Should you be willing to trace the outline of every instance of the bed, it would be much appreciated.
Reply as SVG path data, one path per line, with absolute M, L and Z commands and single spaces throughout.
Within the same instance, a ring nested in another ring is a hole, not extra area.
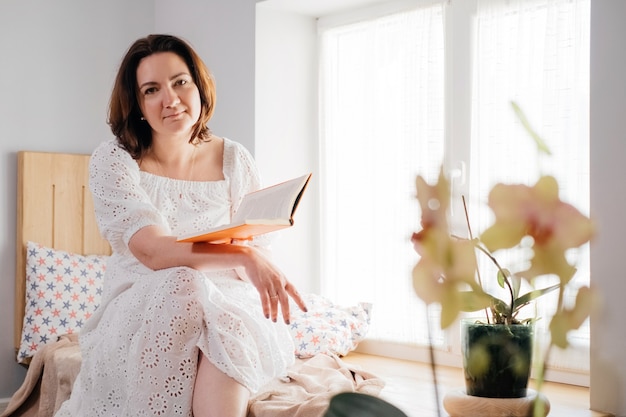
M 96 310 L 110 246 L 100 236 L 95 219 L 92 201 L 88 186 L 89 155 L 45 152 L 22 151 L 17 154 L 18 177 L 17 198 L 15 326 L 14 339 L 17 361 L 28 368 L 25 381 L 12 397 L 2 417 L 51 417 L 69 395 L 81 363 L 78 335 L 81 325 Z M 385 384 L 382 380 L 364 370 L 343 361 L 341 357 L 356 347 L 367 331 L 371 306 L 366 303 L 346 307 L 337 305 L 318 295 L 307 294 L 309 312 L 292 318 L 291 330 L 294 340 L 296 361 L 284 377 L 272 380 L 250 399 L 249 417 L 273 416 L 308 417 L 322 416 L 332 395 L 346 391 L 378 395 Z M 305 327 L 311 331 L 300 331 Z

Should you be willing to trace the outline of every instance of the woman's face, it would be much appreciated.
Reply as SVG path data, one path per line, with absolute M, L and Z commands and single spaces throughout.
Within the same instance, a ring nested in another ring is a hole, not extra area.
M 151 126 L 153 133 L 153 138 L 177 136 L 184 136 L 188 139 L 193 125 L 198 121 L 201 110 L 200 93 L 185 62 L 177 54 L 170 52 L 161 52 L 146 57 L 141 60 L 137 69 L 137 78 L 139 94 L 139 104 L 146 122 Z

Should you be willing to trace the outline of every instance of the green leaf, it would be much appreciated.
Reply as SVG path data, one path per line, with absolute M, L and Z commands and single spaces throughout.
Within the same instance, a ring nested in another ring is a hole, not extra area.
M 506 278 L 505 277 L 501 270 L 500 269 L 497 273 L 497 281 L 500 287 L 503 288 L 504 288 Z
M 525 129 L 535 141 L 540 152 L 543 152 L 548 155 L 551 155 L 551 152 L 544 141 L 534 130 L 530 125 L 525 115 L 519 106 L 516 102 L 512 101 L 511 104 L 515 113 Z
M 511 273 L 508 269 L 504 268 L 503 269 L 497 271 L 497 279 L 498 283 L 501 288 L 505 288 L 505 281 L 507 281 L 511 282 L 512 277 L 513 277 Z
M 509 304 L 495 297 L 492 297 L 492 310 L 501 315 L 509 316 L 510 312 L 510 308 Z
M 460 306 L 460 310 L 466 312 L 472 312 L 480 310 L 491 306 L 494 297 L 490 296 L 490 295 L 483 292 L 469 291 L 459 291 Z
M 533 300 L 557 289 L 560 287 L 560 284 L 555 284 L 551 286 L 541 289 L 533 290 L 514 300 L 514 310 L 518 310 L 521 307 L 527 304 Z

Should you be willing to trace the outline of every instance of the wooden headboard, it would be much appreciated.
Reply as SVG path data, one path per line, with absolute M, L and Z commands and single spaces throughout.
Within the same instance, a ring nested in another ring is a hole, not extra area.
M 16 350 L 19 349 L 25 308 L 26 264 L 26 247 L 29 240 L 49 247 L 84 255 L 93 254 L 110 255 L 110 248 L 107 242 L 101 238 L 95 219 L 93 204 L 88 185 L 88 173 L 89 155 L 22 151 L 18 152 L 17 193 L 16 290 L 14 324 L 14 343 Z

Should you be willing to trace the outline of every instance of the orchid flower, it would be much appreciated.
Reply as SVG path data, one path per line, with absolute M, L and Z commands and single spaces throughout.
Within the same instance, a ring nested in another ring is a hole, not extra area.
M 441 170 L 437 183 L 431 186 L 419 175 L 416 181 L 417 197 L 420 203 L 422 230 L 412 235 L 412 243 L 420 258 L 413 270 L 413 286 L 416 293 L 426 304 L 437 303 L 442 307 L 441 328 L 445 328 L 452 324 L 461 311 L 475 311 L 489 307 L 497 322 L 514 323 L 517 310 L 531 301 L 547 293 L 558 289 L 562 300 L 564 287 L 569 283 L 576 270 L 566 259 L 566 251 L 588 242 L 594 234 L 593 222 L 572 206 L 559 199 L 557 181 L 551 176 L 542 177 L 534 186 L 498 184 L 491 190 L 488 203 L 495 215 L 495 222 L 476 240 L 455 238 L 450 235 L 447 218 L 447 211 L 450 204 L 449 183 Z M 498 280 L 506 281 L 513 280 L 514 276 L 507 270 L 502 270 L 491 253 L 519 245 L 526 236 L 531 236 L 533 243 L 533 255 L 530 261 L 530 268 L 518 274 L 531 282 L 536 276 L 553 274 L 559 277 L 560 284 L 533 290 L 521 296 L 517 293 L 518 288 L 512 292 L 509 304 L 485 292 L 476 280 L 476 249 L 486 253 L 499 267 Z M 554 343 L 558 346 L 566 346 L 566 335 L 570 330 L 578 328 L 590 313 L 594 305 L 588 296 L 584 297 L 569 309 L 560 308 L 553 317 L 550 326 Z M 592 290 L 581 289 L 584 296 Z
M 449 184 L 441 170 L 437 184 L 432 186 L 427 184 L 423 177 L 418 176 L 416 181 L 417 195 L 422 210 L 421 231 L 412 235 L 412 241 L 416 252 L 420 255 L 420 259 L 413 270 L 413 285 L 416 293 L 426 304 L 437 303 L 442 305 L 441 327 L 445 328 L 452 324 L 459 314 L 462 303 L 460 290 L 471 287 L 479 300 L 484 294 L 475 281 L 476 261 L 473 242 L 455 239 L 450 236 L 448 228 L 447 215 L 450 199 Z M 483 297 L 482 301 L 476 301 L 482 308 L 489 305 L 489 300 Z
M 567 260 L 565 254 L 568 249 L 579 247 L 590 240 L 594 232 L 594 227 L 590 219 L 583 215 L 575 208 L 559 199 L 557 180 L 551 176 L 543 176 L 534 186 L 497 184 L 492 189 L 489 195 L 488 204 L 495 216 L 495 223 L 481 234 L 480 239 L 491 252 L 501 249 L 514 247 L 526 236 L 532 237 L 534 254 L 529 269 L 518 274 L 530 281 L 540 275 L 554 274 L 559 277 L 562 285 L 566 285 L 572 278 L 576 270 Z

